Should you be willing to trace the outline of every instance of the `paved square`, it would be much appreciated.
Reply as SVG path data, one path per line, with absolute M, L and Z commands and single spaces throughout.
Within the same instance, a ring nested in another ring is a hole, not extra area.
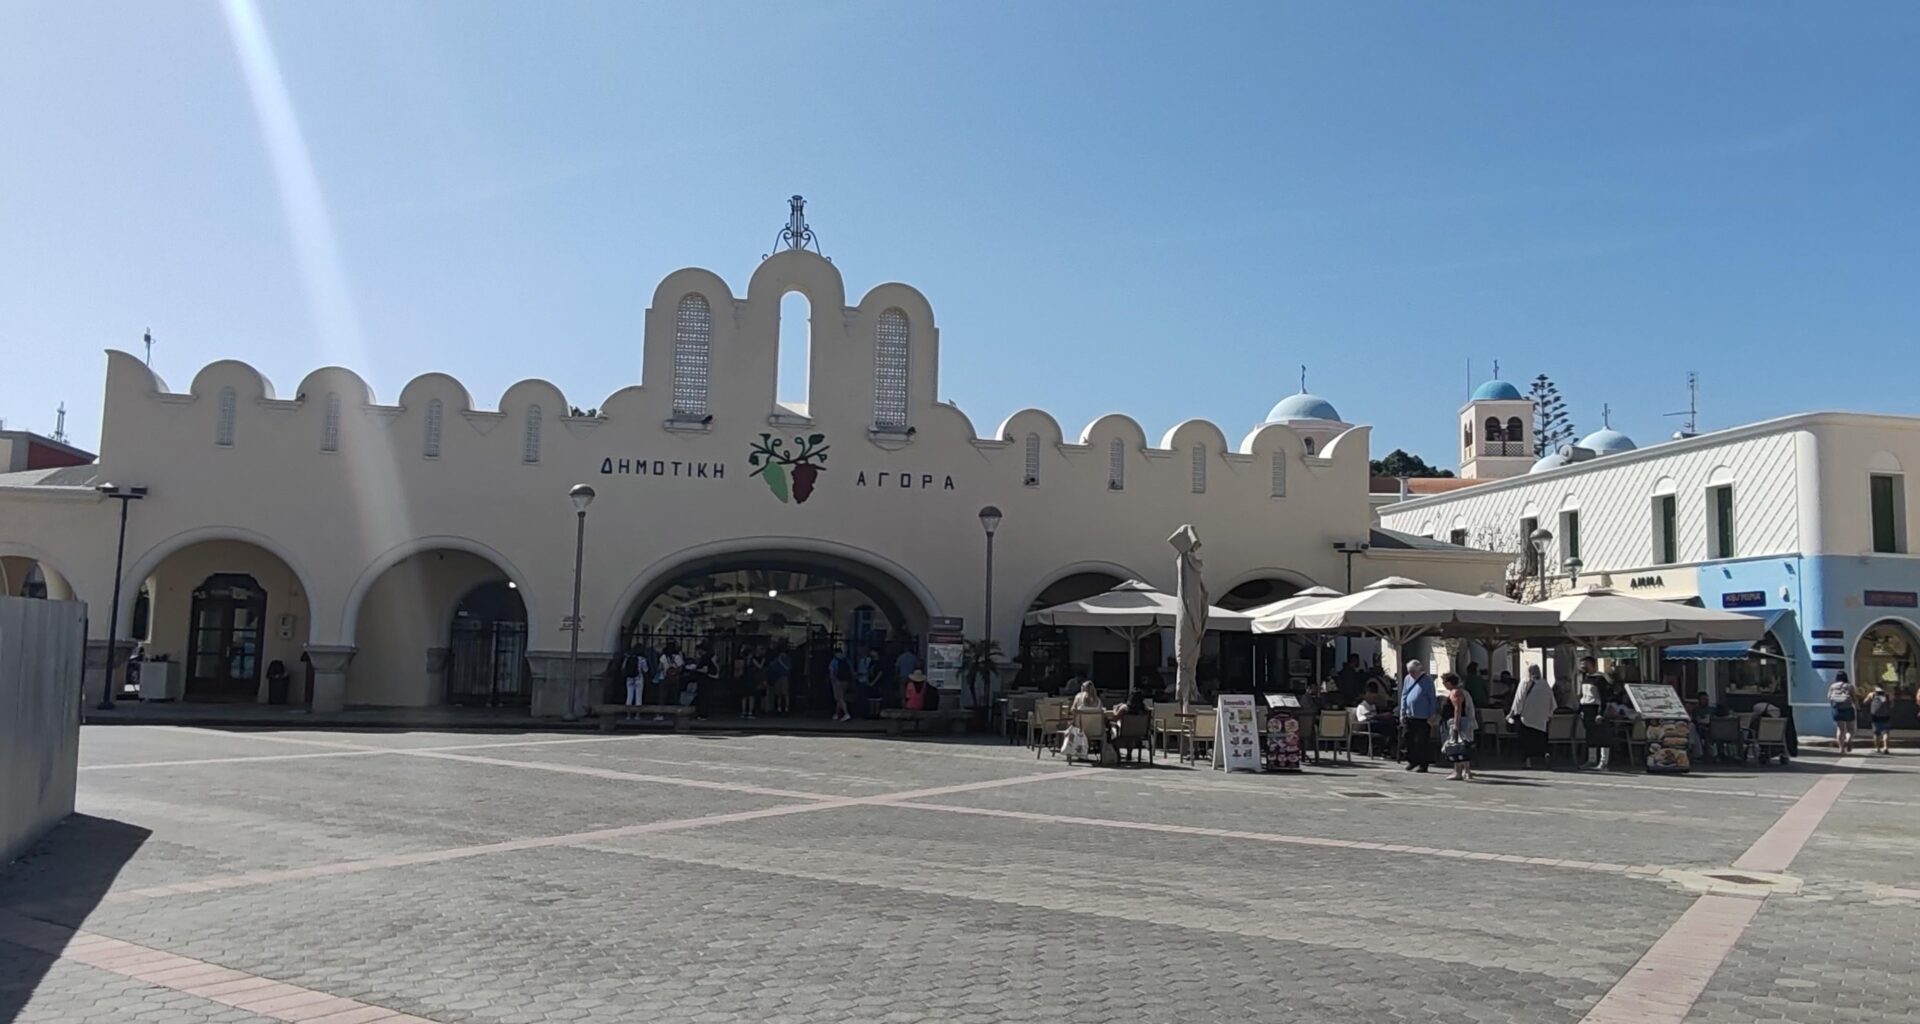
M 1906 1021 L 1920 1000 L 1912 953 L 1920 916 L 1920 757 L 1805 759 L 1790 769 L 1718 770 L 1684 778 L 1500 771 L 1471 786 L 1369 760 L 1294 776 L 1228 775 L 1186 768 L 1086 769 L 997 743 L 818 736 L 260 732 L 121 726 L 85 730 L 79 815 L 0 877 L 0 1019 L 34 1022 L 787 1021 L 1075 1022 L 1209 1020 L 1533 1022 Z M 1715 872 L 1778 883 L 1732 887 Z

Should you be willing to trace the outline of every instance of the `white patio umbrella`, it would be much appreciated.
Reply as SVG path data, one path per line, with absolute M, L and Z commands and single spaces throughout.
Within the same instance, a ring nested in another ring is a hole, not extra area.
M 1287 632 L 1354 633 L 1379 637 L 1400 650 L 1413 640 L 1426 635 L 1473 637 L 1497 635 L 1507 631 L 1534 630 L 1550 634 L 1559 623 L 1559 616 L 1551 611 L 1437 589 L 1403 577 L 1388 577 L 1347 596 L 1322 599 L 1293 611 L 1263 617 L 1254 624 L 1255 632 Z
M 1324 586 L 1313 586 L 1304 589 L 1289 597 L 1245 610 L 1244 614 L 1253 618 L 1256 631 L 1267 632 L 1258 628 L 1259 621 L 1266 616 L 1285 615 L 1331 597 L 1344 596 L 1338 591 Z M 1319 687 L 1322 670 L 1321 658 L 1322 646 L 1319 642 L 1314 642 L 1314 669 L 1313 686 Z
M 1140 640 L 1156 631 L 1176 627 L 1180 616 L 1178 599 L 1137 580 L 1130 580 L 1107 591 L 1082 600 L 1068 602 L 1027 613 L 1023 621 L 1030 625 L 1103 628 L 1128 641 L 1129 656 L 1129 688 L 1137 670 L 1137 648 Z M 1248 631 L 1251 620 L 1243 614 L 1205 604 L 1207 629 L 1235 631 Z M 1200 595 L 1204 604 L 1204 590 Z
M 1591 647 L 1603 642 L 1725 641 L 1758 640 L 1766 633 L 1763 619 L 1739 613 L 1699 608 L 1617 593 L 1607 588 L 1594 588 L 1538 603 L 1531 607 L 1553 611 L 1560 619 L 1559 635 Z

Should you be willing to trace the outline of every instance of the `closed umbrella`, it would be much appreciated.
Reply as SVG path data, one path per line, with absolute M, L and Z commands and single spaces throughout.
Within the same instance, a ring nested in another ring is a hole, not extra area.
M 1190 710 L 1191 697 L 1197 686 L 1197 664 L 1209 616 L 1208 593 L 1204 582 L 1199 551 L 1201 543 L 1192 526 L 1186 523 L 1169 538 L 1169 544 L 1177 551 L 1175 568 L 1177 616 L 1175 630 L 1176 664 L 1176 693 L 1183 711 Z M 1130 695 L 1133 683 L 1130 675 Z

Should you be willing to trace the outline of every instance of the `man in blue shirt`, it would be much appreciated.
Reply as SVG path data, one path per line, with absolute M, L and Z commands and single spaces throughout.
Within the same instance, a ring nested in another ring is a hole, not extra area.
M 1418 660 L 1409 660 L 1406 665 L 1406 676 L 1402 684 L 1399 702 L 1399 713 L 1406 760 L 1405 770 L 1428 772 L 1432 754 L 1431 723 L 1438 710 L 1434 680 L 1425 670 L 1424 664 Z

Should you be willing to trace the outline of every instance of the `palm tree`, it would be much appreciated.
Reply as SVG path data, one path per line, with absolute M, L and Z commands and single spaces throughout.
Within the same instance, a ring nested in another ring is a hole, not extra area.
M 970 701 L 976 706 L 982 706 L 982 694 L 990 695 L 993 681 L 1004 665 L 1000 660 L 1001 646 L 997 641 L 989 639 L 969 642 L 965 645 L 960 666 L 960 674 L 968 689 Z

